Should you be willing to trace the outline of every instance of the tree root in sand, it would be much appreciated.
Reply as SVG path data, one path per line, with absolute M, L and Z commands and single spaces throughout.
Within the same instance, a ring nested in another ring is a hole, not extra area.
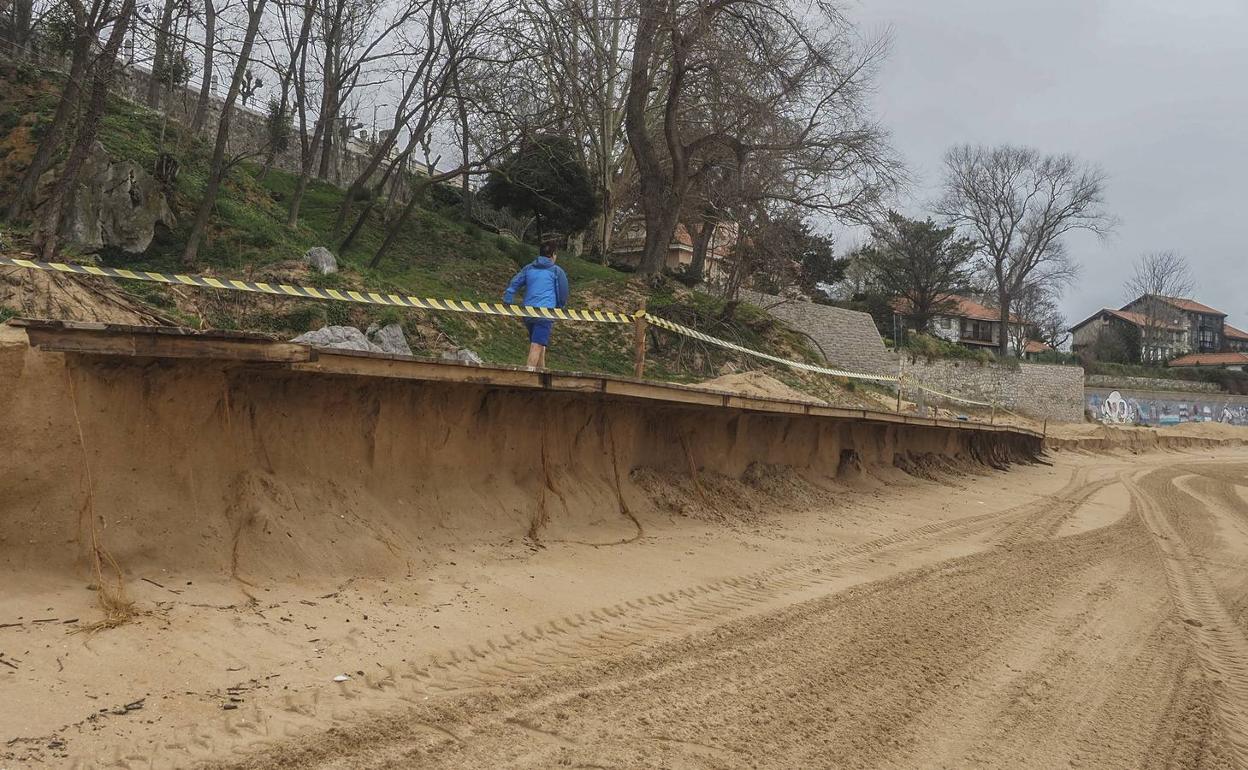
M 65 369 L 73 415 L 83 456 L 83 474 L 86 489 L 84 503 L 80 512 L 80 529 L 85 518 L 89 534 L 91 565 L 98 589 L 97 594 L 104 616 L 101 620 L 85 625 L 73 633 L 85 632 L 90 633 L 122 625 L 132 619 L 136 613 L 134 603 L 126 598 L 123 572 L 119 564 L 104 545 L 97 515 L 94 508 L 94 487 L 84 433 L 80 418 L 72 367 Z M 105 577 L 106 566 L 114 579 L 110 580 Z

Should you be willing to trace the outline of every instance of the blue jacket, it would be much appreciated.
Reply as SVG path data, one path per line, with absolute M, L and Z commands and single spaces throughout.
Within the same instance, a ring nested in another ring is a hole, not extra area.
M 531 263 L 523 267 L 511 280 L 503 296 L 504 303 L 514 303 L 516 292 L 523 291 L 524 296 L 523 305 L 536 307 L 561 308 L 566 306 L 569 298 L 569 284 L 565 271 L 554 263 L 549 257 L 540 256 Z

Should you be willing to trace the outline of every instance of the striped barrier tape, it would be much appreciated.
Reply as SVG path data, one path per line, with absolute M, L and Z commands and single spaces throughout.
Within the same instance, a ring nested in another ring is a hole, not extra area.
M 232 279 L 222 279 L 206 276 L 164 273 L 64 263 L 53 263 L 0 256 L 0 265 L 55 272 L 116 278 L 179 285 L 354 303 L 489 315 L 625 324 L 634 321 L 632 314 L 618 312 L 581 309 L 544 308 L 509 304 L 449 299 L 420 298 L 414 296 L 299 286 Z
M 207 276 L 165 273 L 15 258 L 0 256 L 0 265 L 54 272 L 115 278 L 291 297 L 475 314 L 625 324 L 636 320 L 633 314 L 585 309 L 549 308 L 449 299 L 421 298 L 409 295 L 386 294 L 219 278 Z M 895 383 L 900 381 L 897 376 L 869 374 L 829 368 L 782 358 L 748 348 L 644 312 L 646 322 L 669 331 L 750 356 L 796 369 L 840 378 Z M 974 406 L 993 407 L 990 403 L 976 401 L 941 392 L 906 378 L 904 382 L 941 397 Z
M 882 382 L 898 382 L 898 377 L 889 375 L 875 375 L 828 368 L 781 358 L 726 341 L 653 315 L 646 313 L 645 318 L 648 323 L 673 332 L 754 357 L 800 370 L 842 378 L 868 380 Z

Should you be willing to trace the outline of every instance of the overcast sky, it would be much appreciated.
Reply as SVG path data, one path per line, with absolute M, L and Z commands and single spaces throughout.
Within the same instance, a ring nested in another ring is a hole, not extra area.
M 1123 304 L 1123 280 L 1140 253 L 1171 248 L 1186 256 L 1193 269 L 1197 298 L 1229 314 L 1231 322 L 1248 329 L 1248 107 L 1248 0 L 848 0 L 847 12 L 866 34 L 890 31 L 893 45 L 878 79 L 876 109 L 918 182 L 908 214 L 921 215 L 940 182 L 942 152 L 959 142 L 1027 144 L 1047 152 L 1072 152 L 1108 171 L 1107 207 L 1122 220 L 1116 233 L 1105 241 L 1083 236 L 1070 240 L 1071 252 L 1082 265 L 1082 276 L 1064 297 L 1063 308 L 1072 324 L 1103 306 Z

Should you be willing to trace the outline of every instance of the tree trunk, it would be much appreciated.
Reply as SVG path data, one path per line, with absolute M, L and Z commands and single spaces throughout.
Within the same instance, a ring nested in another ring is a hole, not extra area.
M 465 221 L 471 221 L 473 215 L 470 185 L 467 170 L 469 165 L 470 143 L 469 137 L 470 125 L 467 107 L 461 91 L 458 75 L 458 67 L 451 73 L 452 85 L 456 100 L 458 121 L 459 119 L 461 161 L 465 170 L 461 180 L 462 213 Z
M 288 67 L 283 72 L 280 85 L 279 115 L 285 120 L 289 106 L 290 92 L 296 69 L 303 56 L 310 37 L 311 25 L 315 15 L 316 5 L 316 0 L 312 0 L 304 6 L 304 14 L 295 48 L 293 49 Z M 276 160 L 277 148 L 271 144 L 267 150 L 264 164 L 258 179 L 262 182 L 271 170 Z
M 171 78 L 170 35 L 170 28 L 172 24 L 175 0 L 165 0 L 158 24 L 155 30 L 154 49 L 151 72 L 146 94 L 146 103 L 153 108 L 159 107 L 161 94 L 161 77 Z
M 196 260 L 198 248 L 212 212 L 225 170 L 224 160 L 234 109 L 248 65 L 266 0 L 254 0 L 255 5 L 248 9 L 248 24 L 218 125 L 215 145 L 204 195 L 201 201 L 185 247 L 182 259 L 185 264 L 191 264 Z
M 302 200 L 310 183 L 322 134 L 326 126 L 325 121 L 318 119 L 311 138 L 304 149 L 299 177 L 288 208 L 287 226 L 291 228 L 297 227 L 299 219 Z
M 374 254 L 368 265 L 369 269 L 376 269 L 392 247 L 399 234 L 422 198 L 426 189 L 434 183 L 431 177 L 414 184 L 410 198 L 399 216 L 390 226 L 382 243 Z
M 693 235 L 691 263 L 687 274 L 690 281 L 694 285 L 701 283 L 704 279 L 706 257 L 710 243 L 715 231 L 715 222 L 703 220 L 695 232 L 691 229 Z
M 372 192 L 367 203 L 360 212 L 351 229 L 343 239 L 339 246 L 339 253 L 344 253 L 351 247 L 377 202 L 384 193 L 387 184 L 395 174 L 405 168 L 409 157 L 419 144 L 416 133 L 413 133 L 403 151 L 390 162 L 382 176 L 372 188 Z
M 51 122 L 46 129 L 18 186 L 7 212 L 7 217 L 15 222 L 23 220 L 27 212 L 34 209 L 39 179 L 47 170 L 61 143 L 72 116 L 76 112 L 81 95 L 81 84 L 86 74 L 90 51 L 90 39 L 80 37 L 79 42 L 75 44 L 68 75 Z
M 998 298 L 1000 309 L 1000 314 L 999 316 L 1001 325 L 998 348 L 998 354 L 1000 358 L 1006 358 L 1009 354 L 1009 308 L 1012 298 L 1008 292 L 1002 290 L 998 292 Z
M 90 97 L 85 111 L 78 121 L 78 129 L 70 152 L 48 200 L 44 205 L 44 211 L 39 229 L 43 259 L 52 259 L 56 252 L 61 222 L 65 208 L 72 202 L 79 172 L 94 144 L 105 109 L 115 71 L 116 59 L 134 12 L 135 0 L 125 0 L 113 21 L 113 27 L 95 65 Z
M 30 38 L 33 14 L 33 5 L 31 0 L 13 0 L 12 5 L 8 8 L 9 22 L 7 29 L 7 38 L 18 53 L 24 54 Z
M 205 10 L 205 44 L 201 85 L 191 126 L 191 134 L 198 134 L 203 130 L 207 117 L 207 113 L 211 91 L 215 53 L 216 8 L 214 4 L 217 0 L 204 0 Z

